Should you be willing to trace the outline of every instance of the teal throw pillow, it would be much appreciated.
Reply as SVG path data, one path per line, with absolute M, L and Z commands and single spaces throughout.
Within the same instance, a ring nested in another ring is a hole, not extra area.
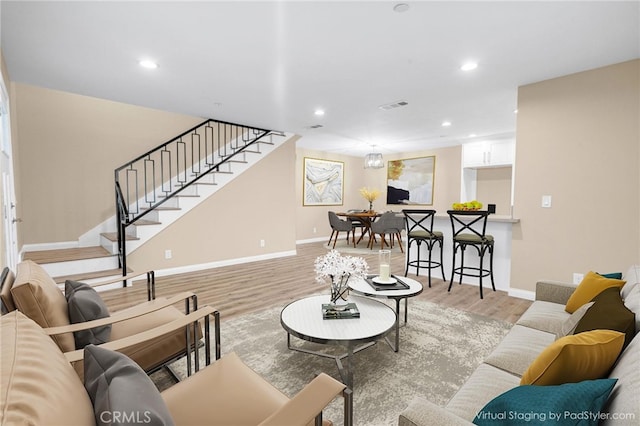
M 551 386 L 523 385 L 512 389 L 498 396 L 488 403 L 476 416 L 473 423 L 477 425 L 524 426 L 553 424 L 555 426 L 568 425 L 577 426 L 598 425 L 601 418 L 600 412 L 604 406 L 615 384 L 618 379 L 599 379 Z
M 622 273 L 620 272 L 617 272 L 613 273 L 597 273 L 600 275 L 606 278 L 615 279 L 622 279 Z

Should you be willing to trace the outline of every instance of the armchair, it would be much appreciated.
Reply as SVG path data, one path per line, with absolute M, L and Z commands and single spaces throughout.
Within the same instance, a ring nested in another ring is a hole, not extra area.
M 344 398 L 345 425 L 352 425 L 352 395 L 345 385 L 324 374 L 320 374 L 290 400 L 242 362 L 235 353 L 229 353 L 179 383 L 159 394 L 159 398 L 171 417 L 168 421 L 181 425 L 292 425 L 321 424 L 323 408 L 339 394 Z M 4 395 L 0 403 L 0 424 L 45 424 L 92 425 L 104 419 L 104 411 L 99 411 L 95 396 L 87 391 L 69 363 L 80 360 L 86 354 L 86 350 L 63 354 L 41 327 L 18 311 L 3 316 L 0 320 L 0 332 L 3 337 L 0 360 L 0 394 Z M 104 354 L 130 344 L 130 341 L 141 342 L 161 336 L 171 329 L 179 329 L 202 319 L 207 330 L 208 316 L 213 314 L 218 334 L 219 316 L 211 307 L 204 307 L 179 319 L 119 341 L 110 342 L 98 347 Z M 136 408 L 127 410 L 111 405 L 109 415 L 146 415 L 149 408 L 147 398 L 158 398 L 158 392 L 152 385 L 139 395 L 145 399 L 143 406 L 136 406 L 135 398 L 125 398 L 128 404 Z M 122 370 L 123 375 L 108 380 L 104 385 L 119 384 L 138 389 L 149 379 L 145 374 L 130 374 L 138 367 L 133 362 Z M 126 363 L 127 356 L 113 351 L 113 356 Z M 206 332 L 205 345 L 211 344 Z M 45 351 L 48 357 L 40 356 Z
M 93 304 L 88 310 L 91 315 L 95 306 L 103 307 L 103 315 L 97 315 L 92 318 L 103 318 L 91 321 L 91 317 L 84 321 L 76 324 L 71 324 L 69 303 L 53 280 L 42 267 L 31 261 L 24 261 L 18 265 L 14 280 L 5 279 L 1 293 L 4 304 L 20 311 L 45 329 L 63 353 L 76 351 L 77 347 L 77 336 L 73 334 L 85 330 L 95 331 L 96 327 L 110 327 L 110 340 L 119 340 L 179 319 L 185 316 L 174 304 L 184 302 L 186 314 L 197 308 L 197 299 L 195 294 L 188 292 L 181 293 L 170 298 L 157 298 L 110 315 L 97 293 L 91 296 Z M 130 346 L 122 348 L 122 352 L 130 357 L 149 373 L 188 353 L 188 349 L 197 339 L 190 341 L 184 330 L 174 329 L 152 341 L 142 344 L 132 341 Z M 82 378 L 83 370 L 82 361 L 78 360 L 73 364 L 78 374 Z M 189 363 L 188 374 L 192 374 Z M 198 329 L 197 338 L 202 335 Z

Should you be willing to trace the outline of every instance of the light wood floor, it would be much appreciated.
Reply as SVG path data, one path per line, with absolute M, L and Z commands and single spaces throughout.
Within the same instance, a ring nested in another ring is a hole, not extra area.
M 315 282 L 314 264 L 315 258 L 327 253 L 324 242 L 297 245 L 297 254 L 293 256 L 201 271 L 156 278 L 156 296 L 170 296 L 182 291 L 192 291 L 198 295 L 199 306 L 208 305 L 214 307 L 220 312 L 222 320 L 278 305 L 283 306 L 289 302 L 319 291 L 328 290 L 328 285 Z M 428 289 L 426 276 L 417 277 L 410 272 L 409 276 L 421 282 L 425 288 L 418 298 L 501 320 L 515 322 L 530 305 L 531 301 L 510 297 L 504 292 L 495 292 L 485 289 L 484 300 L 479 299 L 478 286 L 454 284 L 451 292 L 447 292 L 448 283 L 432 278 L 432 287 Z M 107 305 L 112 312 L 131 306 L 146 300 L 146 285 L 135 283 L 133 287 L 100 293 Z M 404 273 L 404 254 L 394 253 L 392 257 L 392 271 L 400 275 Z M 373 250 L 370 254 L 362 255 L 372 266 L 377 264 L 377 251 Z

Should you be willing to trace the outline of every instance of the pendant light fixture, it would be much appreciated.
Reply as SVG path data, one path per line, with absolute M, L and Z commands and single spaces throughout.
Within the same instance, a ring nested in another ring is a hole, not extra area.
M 375 152 L 375 146 L 371 146 L 374 152 L 369 153 L 365 156 L 365 160 L 364 169 L 378 169 L 384 167 L 384 163 L 382 155 L 380 152 Z

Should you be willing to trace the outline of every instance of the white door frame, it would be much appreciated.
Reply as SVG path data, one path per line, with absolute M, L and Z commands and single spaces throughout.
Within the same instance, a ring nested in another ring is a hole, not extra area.
M 17 240 L 18 235 L 17 226 L 18 219 L 17 215 L 13 167 L 10 122 L 10 113 L 8 93 L 0 70 L 0 165 L 2 184 L 2 221 L 3 233 L 4 237 L 2 243 L 4 247 L 6 266 L 15 271 L 19 254 Z

